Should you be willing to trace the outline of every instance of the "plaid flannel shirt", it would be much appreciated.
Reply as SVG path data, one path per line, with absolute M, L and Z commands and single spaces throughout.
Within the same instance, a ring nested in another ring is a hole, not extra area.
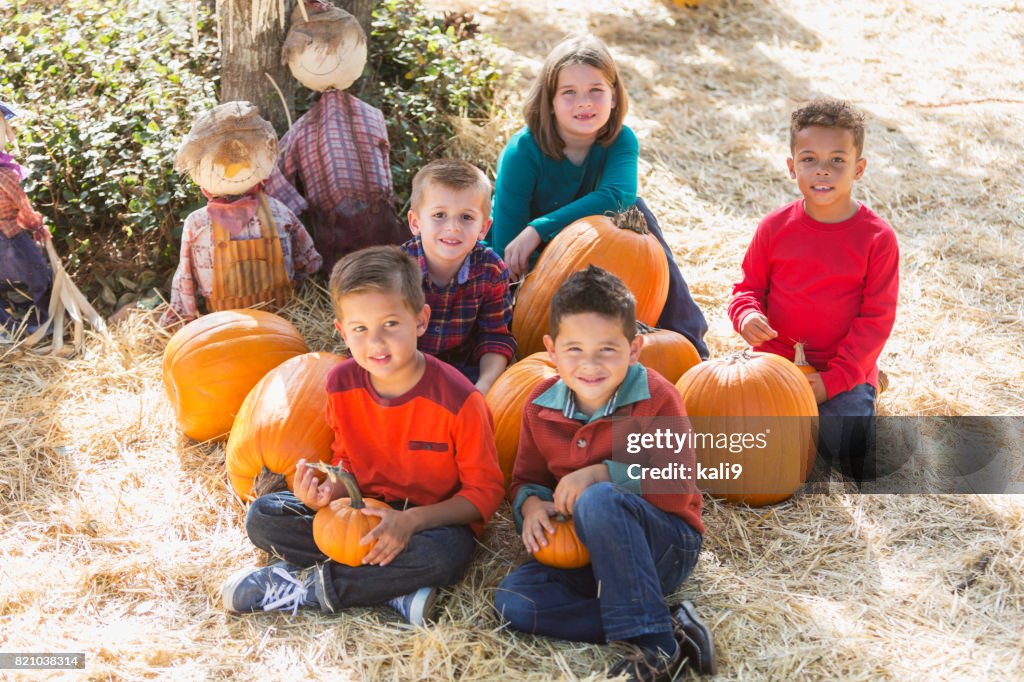
M 419 338 L 418 349 L 453 365 L 477 364 L 484 353 L 497 353 L 512 361 L 516 350 L 516 343 L 510 331 L 512 309 L 508 270 L 504 263 L 492 249 L 479 242 L 469 254 L 453 280 L 447 287 L 438 287 L 431 281 L 421 239 L 416 236 L 401 246 L 402 250 L 417 260 L 421 268 L 424 293 L 431 310 L 428 330 Z
M 170 308 L 161 316 L 160 325 L 167 326 L 180 320 L 189 321 L 199 316 L 197 296 L 209 300 L 213 285 L 213 240 L 210 217 L 205 206 L 190 214 L 186 219 L 182 234 L 179 263 L 172 280 Z M 294 282 L 301 281 L 304 275 L 316 273 L 322 263 L 322 258 L 315 249 L 312 239 L 298 218 L 281 202 L 268 196 L 267 201 L 271 215 L 277 226 L 285 268 L 290 280 Z M 262 237 L 262 227 L 258 212 L 246 223 L 237 239 L 253 239 Z
M 3 168 L 0 172 L 0 231 L 5 237 L 12 238 L 23 230 L 29 230 L 36 232 L 44 229 L 41 215 L 34 210 L 27 196 L 22 188 L 18 177 L 15 172 Z
M 298 119 L 280 141 L 278 164 L 279 172 L 270 177 L 265 188 L 267 193 L 283 202 L 297 215 L 306 209 L 306 202 L 327 211 L 338 211 L 351 214 L 362 210 L 379 197 L 391 198 L 393 189 L 389 158 L 390 149 L 384 117 L 380 110 L 343 91 L 328 89 L 311 109 Z M 302 197 L 295 191 L 299 187 Z

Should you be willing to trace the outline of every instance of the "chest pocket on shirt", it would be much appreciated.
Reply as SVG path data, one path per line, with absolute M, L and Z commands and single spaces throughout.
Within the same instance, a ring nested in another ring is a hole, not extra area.
M 408 447 L 410 451 L 445 452 L 449 451 L 449 444 L 445 442 L 413 441 L 408 441 Z

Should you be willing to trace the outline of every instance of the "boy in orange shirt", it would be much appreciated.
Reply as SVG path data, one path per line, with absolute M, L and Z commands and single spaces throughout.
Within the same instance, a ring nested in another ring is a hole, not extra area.
M 352 606 L 390 605 L 416 626 L 428 620 L 438 587 L 460 580 L 472 556 L 475 538 L 501 502 L 504 490 L 494 442 L 492 420 L 482 394 L 453 367 L 417 350 L 417 338 L 424 333 L 430 314 L 420 283 L 420 267 L 395 246 L 379 246 L 352 253 L 335 264 L 330 282 L 337 327 L 353 356 L 329 374 L 326 418 L 335 433 L 333 462 L 354 475 L 364 496 L 383 499 L 392 509 L 363 509 L 364 514 L 380 517 L 381 523 L 363 538 L 363 544 L 375 543 L 360 567 L 350 567 L 327 559 L 312 539 L 312 518 L 317 510 L 347 493 L 341 483 L 318 482 L 300 459 L 294 492 L 280 492 L 256 499 L 246 516 L 246 529 L 253 543 L 281 560 L 267 567 L 246 569 L 232 576 L 222 589 L 225 609 L 236 612 L 316 607 L 329 613 Z

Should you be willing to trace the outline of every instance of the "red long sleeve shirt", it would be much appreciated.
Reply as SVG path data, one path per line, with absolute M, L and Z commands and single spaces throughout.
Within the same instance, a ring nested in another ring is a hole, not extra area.
M 464 497 L 478 509 L 484 522 L 470 525 L 478 536 L 503 499 L 504 481 L 498 463 L 491 415 L 481 393 L 453 367 L 425 354 L 426 366 L 423 376 L 414 388 L 397 398 L 382 398 L 373 388 L 367 371 L 350 359 L 332 370 L 327 382 L 328 400 L 325 416 L 334 433 L 332 465 L 340 464 L 355 477 L 363 494 L 389 502 L 405 500 L 416 506 L 438 503 L 454 496 Z
M 694 471 L 695 455 L 691 447 L 676 453 L 669 449 L 647 449 L 637 458 L 629 458 L 619 441 L 626 432 L 649 432 L 656 428 L 672 427 L 677 433 L 689 427 L 680 395 L 673 385 L 654 371 L 646 370 L 649 398 L 621 406 L 609 417 L 602 417 L 585 424 L 566 416 L 560 410 L 538 405 L 533 401 L 559 381 L 557 376 L 541 381 L 530 394 L 525 410 L 508 499 L 515 500 L 520 488 L 528 484 L 543 486 L 553 490 L 562 477 L 584 467 L 610 460 L 622 463 L 631 459 L 655 467 L 671 464 L 684 464 Z M 640 481 L 640 491 L 644 498 L 660 509 L 678 516 L 699 533 L 706 531 L 701 518 L 702 497 L 693 478 L 685 480 L 655 482 L 647 480 Z M 633 419 L 616 421 L 610 417 Z
M 886 222 L 863 204 L 852 218 L 839 223 L 822 223 L 805 214 L 802 198 L 769 214 L 760 222 L 742 264 L 743 280 L 735 285 L 728 313 L 737 332 L 747 315 L 757 312 L 765 315 L 779 336 L 755 347 L 793 360 L 795 341 L 804 342 L 808 362 L 819 370 L 829 399 L 866 381 L 877 388 L 877 359 L 893 328 L 897 303 L 899 254 L 895 233 Z

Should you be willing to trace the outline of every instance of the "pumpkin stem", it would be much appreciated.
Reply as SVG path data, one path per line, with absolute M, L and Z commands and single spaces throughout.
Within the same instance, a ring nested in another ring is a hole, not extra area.
M 646 219 L 642 212 L 634 204 L 628 208 L 613 215 L 612 219 L 615 225 L 621 229 L 628 229 L 642 235 L 650 234 Z
M 350 507 L 353 509 L 360 509 L 366 506 L 364 502 L 356 480 L 350 473 L 338 467 L 338 476 L 345 487 L 350 499 Z
M 561 513 L 556 513 L 553 517 L 557 522 L 562 523 L 569 521 L 571 517 L 565 515 Z
M 335 466 L 329 465 L 323 462 L 306 462 L 305 466 L 326 473 L 333 484 L 340 480 L 345 487 L 351 501 L 350 506 L 354 509 L 360 509 L 366 506 L 363 499 L 357 483 L 354 477 L 340 466 Z
M 794 364 L 798 366 L 810 366 L 806 359 L 804 345 L 802 342 L 797 342 L 793 345 L 795 350 L 794 357 Z
M 636 320 L 637 334 L 643 335 L 655 333 L 657 329 L 646 324 L 640 321 L 641 320 Z

